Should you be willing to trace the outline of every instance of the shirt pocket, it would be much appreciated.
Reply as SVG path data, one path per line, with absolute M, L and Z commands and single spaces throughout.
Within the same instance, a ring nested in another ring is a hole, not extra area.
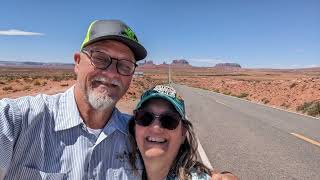
M 49 173 L 45 172 L 35 169 L 22 166 L 18 169 L 18 171 L 14 179 L 17 180 L 61 180 L 66 179 L 65 174 L 63 173 Z

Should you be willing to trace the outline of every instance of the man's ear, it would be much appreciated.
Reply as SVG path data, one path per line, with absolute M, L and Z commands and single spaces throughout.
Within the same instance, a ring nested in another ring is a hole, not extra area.
M 74 61 L 75 65 L 74 70 L 75 74 L 78 74 L 80 61 L 81 59 L 81 57 L 80 52 L 79 54 L 78 52 L 74 54 Z

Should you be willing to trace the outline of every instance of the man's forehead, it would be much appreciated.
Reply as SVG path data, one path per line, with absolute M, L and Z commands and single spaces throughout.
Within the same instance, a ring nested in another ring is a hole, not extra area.
M 135 60 L 134 55 L 134 54 L 130 48 L 125 44 L 119 41 L 111 40 L 102 40 L 89 45 L 88 46 L 89 49 L 98 50 L 104 52 L 108 54 L 111 52 L 109 51 L 115 51 L 115 50 L 120 53 L 123 54 L 124 58 L 128 59 L 128 54 L 130 57 L 130 59 Z

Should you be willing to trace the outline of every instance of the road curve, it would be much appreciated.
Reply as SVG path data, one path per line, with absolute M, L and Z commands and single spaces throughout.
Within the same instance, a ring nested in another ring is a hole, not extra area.
M 294 135 L 298 134 L 316 142 L 320 142 L 320 119 L 313 118 L 300 115 L 245 101 L 244 100 L 200 89 L 175 84 L 173 85 L 184 98 L 188 117 L 193 122 L 196 133 L 212 165 L 216 169 L 231 171 L 241 179 L 265 180 L 283 179 L 320 180 L 320 146 L 311 143 Z

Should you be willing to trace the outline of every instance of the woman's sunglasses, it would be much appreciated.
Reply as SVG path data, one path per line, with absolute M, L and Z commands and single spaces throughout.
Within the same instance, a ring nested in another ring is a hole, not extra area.
M 155 115 L 154 113 L 146 111 L 147 110 L 138 110 L 134 111 L 134 117 L 136 124 L 143 126 L 147 126 L 151 125 L 156 118 L 158 119 L 161 125 L 161 127 L 169 130 L 173 130 L 177 128 L 181 119 L 181 116 L 177 113 L 171 112 L 167 112 L 159 115 Z

